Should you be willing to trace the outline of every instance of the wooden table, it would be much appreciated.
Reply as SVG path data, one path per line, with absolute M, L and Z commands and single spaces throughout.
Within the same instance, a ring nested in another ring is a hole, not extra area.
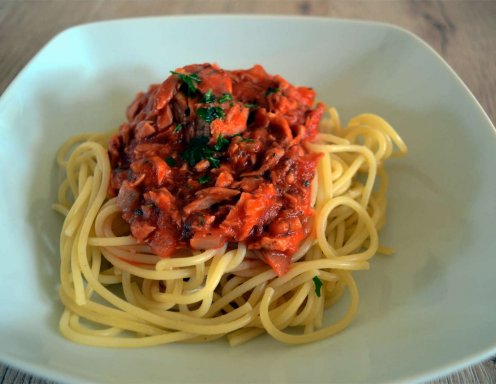
M 0 94 L 41 47 L 54 35 L 71 26 L 86 22 L 116 18 L 175 14 L 232 13 L 285 14 L 325 16 L 342 18 L 374 20 L 395 24 L 414 32 L 441 54 L 468 86 L 495 124 L 496 117 L 496 0 L 440 0 L 436 1 L 378 0 L 237 0 L 70 0 L 0 0 Z M 496 358 L 436 381 L 436 383 L 496 383 Z M 47 382 L 0 363 L 0 384 L 48 383 Z

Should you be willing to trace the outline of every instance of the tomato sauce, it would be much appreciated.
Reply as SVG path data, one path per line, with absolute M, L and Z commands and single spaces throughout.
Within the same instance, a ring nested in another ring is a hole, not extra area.
M 129 223 L 132 235 L 140 242 L 149 244 L 153 252 L 162 257 L 171 257 L 183 248 L 207 249 L 220 247 L 226 243 L 244 242 L 281 276 L 288 270 L 292 256 L 310 232 L 311 206 L 311 184 L 320 155 L 308 152 L 302 144 L 314 137 L 324 110 L 323 104 L 314 105 L 315 93 L 311 88 L 294 86 L 278 75 L 269 75 L 259 64 L 248 70 L 224 70 L 213 64 L 198 64 L 176 69 L 161 85 L 152 85 L 146 93 L 139 93 L 127 110 L 127 121 L 120 126 L 119 133 L 113 136 L 108 147 L 112 171 L 108 195 L 116 197 L 124 220 Z

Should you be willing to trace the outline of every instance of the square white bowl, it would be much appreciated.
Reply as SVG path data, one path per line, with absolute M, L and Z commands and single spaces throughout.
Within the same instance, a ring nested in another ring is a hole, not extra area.
M 314 18 L 247 16 L 191 16 L 119 20 L 74 27 L 59 34 L 33 58 L 0 98 L 0 307 L 0 359 L 41 376 L 72 382 L 159 383 L 170 382 L 380 382 L 428 379 L 457 369 L 496 353 L 495 273 L 496 269 L 496 133 L 489 119 L 460 79 L 431 48 L 407 31 L 385 24 Z M 58 332 L 58 319 L 62 310 L 58 297 L 58 237 L 62 221 L 49 207 L 55 199 L 59 174 L 54 158 L 57 149 L 67 137 L 85 131 L 106 131 L 114 129 L 124 120 L 124 111 L 136 92 L 164 79 L 176 66 L 213 61 L 227 69 L 246 68 L 260 62 L 271 73 L 278 73 L 293 83 L 315 87 L 320 99 L 336 107 L 345 119 L 367 111 L 384 116 L 396 129 L 410 147 L 410 156 L 389 163 L 390 182 L 388 223 L 380 238 L 398 250 L 393 257 L 374 257 L 370 271 L 355 273 L 362 298 L 358 316 L 347 330 L 326 341 L 297 347 L 281 345 L 267 336 L 233 349 L 224 342 L 197 345 L 179 344 L 140 349 L 102 349 L 78 345 L 64 339 Z

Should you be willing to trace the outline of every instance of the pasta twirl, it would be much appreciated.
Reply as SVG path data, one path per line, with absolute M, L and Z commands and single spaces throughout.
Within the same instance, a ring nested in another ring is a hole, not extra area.
M 265 333 L 284 343 L 297 344 L 312 342 L 335 334 L 350 324 L 358 309 L 359 293 L 352 275 L 353 271 L 368 269 L 370 258 L 380 251 L 378 232 L 385 223 L 387 180 L 384 163 L 389 157 L 407 154 L 407 148 L 393 128 L 380 117 L 370 114 L 357 115 L 342 127 L 336 110 L 331 108 L 315 136 L 303 144 L 309 153 L 321 153 L 311 188 L 311 204 L 315 212 L 310 221 L 311 230 L 292 255 L 288 270 L 282 273 L 262 260 L 249 243 L 228 241 L 219 247 L 204 250 L 184 249 L 172 257 L 160 257 L 148 244 L 138 240 L 130 233 L 129 224 L 124 221 L 117 197 L 108 197 L 112 168 L 107 149 L 110 136 L 87 134 L 71 138 L 61 149 L 57 159 L 67 175 L 59 188 L 58 203 L 53 207 L 65 216 L 60 241 L 60 297 L 65 307 L 60 323 L 61 333 L 69 339 L 83 344 L 113 347 L 139 347 L 176 342 L 206 342 L 226 336 L 231 345 L 238 345 Z M 324 316 L 343 295 L 346 290 L 349 294 L 349 307 L 343 318 L 332 324 L 325 324 Z

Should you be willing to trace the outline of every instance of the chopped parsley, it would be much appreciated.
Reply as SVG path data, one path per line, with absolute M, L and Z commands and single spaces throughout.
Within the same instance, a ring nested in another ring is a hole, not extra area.
M 247 108 L 254 108 L 258 107 L 258 105 L 254 103 L 246 103 L 243 105 Z
M 229 144 L 229 140 L 222 136 L 222 134 L 219 134 L 217 141 L 214 147 L 215 151 L 222 151 L 227 148 L 227 147 Z
M 309 182 L 311 181 L 305 180 L 303 182 L 303 186 L 305 187 L 309 187 L 311 183 Z
M 207 157 L 207 159 L 212 167 L 215 168 L 219 168 L 220 166 L 220 160 L 214 157 Z
M 188 90 L 191 94 L 195 93 L 196 89 L 196 84 L 194 83 L 199 83 L 200 81 L 198 74 L 185 74 L 173 71 L 170 71 L 171 74 L 176 75 L 178 76 L 181 81 L 187 85 Z
M 321 288 L 323 285 L 322 281 L 320 280 L 318 276 L 314 276 L 312 279 L 314 283 L 315 287 L 315 292 L 318 298 L 319 297 L 321 296 Z
M 215 96 L 210 88 L 204 95 L 204 102 L 209 104 L 215 102 Z
M 197 113 L 199 117 L 203 120 L 208 123 L 210 123 L 214 120 L 225 117 L 225 113 L 223 109 L 217 106 L 212 106 L 214 107 L 209 107 L 203 108 L 205 107 L 198 108 Z
M 216 100 L 220 103 L 224 103 L 228 101 L 232 101 L 233 99 L 232 95 L 228 93 L 225 93 Z
M 203 175 L 205 176 L 201 176 L 198 180 L 199 183 L 201 184 L 205 184 L 209 182 L 210 182 L 210 176 L 208 175 Z
M 173 131 L 175 133 L 177 133 L 181 131 L 183 127 L 184 126 L 180 123 L 178 124 L 177 124 Z
M 265 96 L 267 96 L 274 93 L 280 92 L 280 88 L 278 87 L 269 87 L 266 91 Z
M 193 166 L 208 156 L 212 154 L 212 150 L 208 146 L 209 137 L 204 136 L 196 137 L 191 139 L 188 146 L 182 154 L 183 159 L 191 166 Z
M 214 157 L 216 150 L 208 145 L 209 138 L 205 136 L 201 136 L 192 138 L 189 143 L 187 148 L 182 152 L 182 158 L 192 167 L 202 160 L 208 160 L 210 164 L 213 168 L 218 168 L 220 165 L 220 160 Z
M 176 160 L 170 156 L 166 158 L 165 157 L 165 162 L 171 167 L 176 166 L 177 164 Z

